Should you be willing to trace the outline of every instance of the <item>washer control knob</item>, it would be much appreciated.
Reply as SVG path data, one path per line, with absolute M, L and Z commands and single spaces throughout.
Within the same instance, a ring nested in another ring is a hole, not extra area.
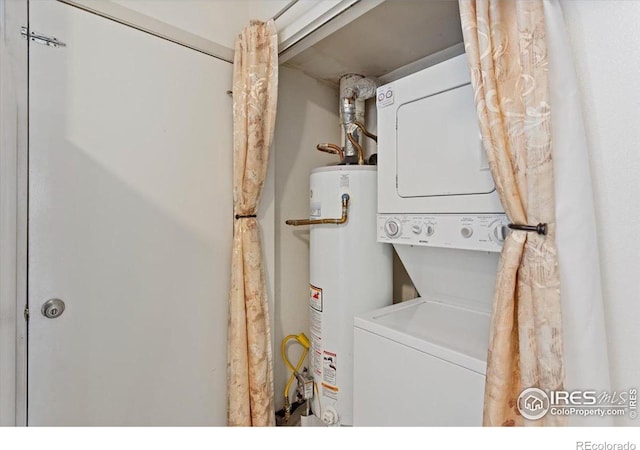
M 393 218 L 387 220 L 384 226 L 384 228 L 386 235 L 390 238 L 392 238 L 396 237 L 400 235 L 402 230 L 401 225 L 401 224 L 397 219 Z
M 426 224 L 425 229 L 427 237 L 428 236 L 432 236 L 435 232 L 435 227 L 433 224 L 429 223 L 430 224 Z
M 422 230 L 422 225 L 419 223 L 414 223 L 411 228 L 413 233 L 416 234 L 420 234 Z
M 473 228 L 469 226 L 465 226 L 461 228 L 461 235 L 465 238 L 470 238 L 473 234 Z

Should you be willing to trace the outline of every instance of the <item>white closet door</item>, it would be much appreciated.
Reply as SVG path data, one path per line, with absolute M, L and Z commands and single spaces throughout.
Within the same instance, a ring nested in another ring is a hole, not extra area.
M 232 65 L 58 2 L 32 1 L 30 5 L 30 30 L 55 37 L 67 45 L 55 48 L 30 42 L 29 223 L 29 327 L 28 420 L 30 425 L 223 425 L 226 419 L 226 318 L 232 227 L 232 124 L 231 99 L 224 93 L 231 87 Z M 45 318 L 40 309 L 47 299 L 62 299 L 67 307 L 57 318 Z

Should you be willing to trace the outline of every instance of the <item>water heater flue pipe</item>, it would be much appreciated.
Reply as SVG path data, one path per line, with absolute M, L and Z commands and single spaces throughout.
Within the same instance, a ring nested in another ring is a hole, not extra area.
M 374 97 L 376 93 L 377 84 L 375 80 L 358 74 L 345 74 L 340 79 L 340 115 L 344 136 L 344 157 L 340 164 L 364 164 L 361 134 L 370 137 L 375 136 L 366 130 L 364 123 L 365 115 L 365 100 Z

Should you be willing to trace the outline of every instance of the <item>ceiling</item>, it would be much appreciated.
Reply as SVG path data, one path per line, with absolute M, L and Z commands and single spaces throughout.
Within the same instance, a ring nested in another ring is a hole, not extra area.
M 312 77 L 333 83 L 337 83 L 341 75 L 348 73 L 359 73 L 367 76 L 378 77 L 425 57 L 458 44 L 463 41 L 457 0 L 387 0 L 350 23 L 287 61 L 284 65 L 302 70 Z

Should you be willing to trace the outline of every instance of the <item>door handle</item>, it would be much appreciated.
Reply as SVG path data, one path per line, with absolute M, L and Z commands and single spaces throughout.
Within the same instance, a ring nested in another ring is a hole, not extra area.
M 65 308 L 65 303 L 60 299 L 50 299 L 43 304 L 41 310 L 42 314 L 47 318 L 52 319 L 58 318 L 64 312 Z

